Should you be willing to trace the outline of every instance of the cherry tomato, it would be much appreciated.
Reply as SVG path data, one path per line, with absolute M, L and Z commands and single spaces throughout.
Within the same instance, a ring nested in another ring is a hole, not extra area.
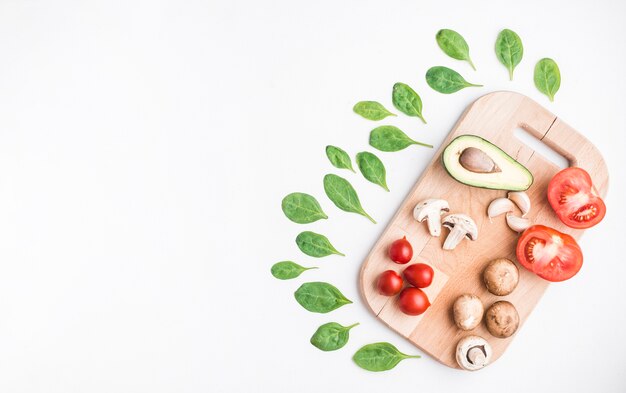
M 555 282 L 567 280 L 575 275 L 579 271 L 582 266 L 583 260 L 583 255 L 581 250 L 575 239 L 568 235 L 551 228 L 541 225 L 534 225 L 525 230 L 517 242 L 516 255 L 519 262 L 526 268 L 541 277 L 549 281 Z
M 408 315 L 419 315 L 423 313 L 427 310 L 430 305 L 429 300 L 427 296 L 421 289 L 413 287 L 408 287 L 403 289 L 399 296 L 399 307 L 402 312 Z
M 432 267 L 426 264 L 422 263 L 418 263 L 407 267 L 404 271 L 403 275 L 406 281 L 410 284 L 418 288 L 424 288 L 429 286 L 432 282 L 434 274 Z
M 405 264 L 410 261 L 413 255 L 413 250 L 411 245 L 405 236 L 401 239 L 394 241 L 391 246 L 389 250 L 390 259 L 399 264 Z
M 403 284 L 403 280 L 401 276 L 396 272 L 392 270 L 388 270 L 380 274 L 377 282 L 377 286 L 378 292 L 382 295 L 388 296 L 392 296 L 397 294 L 401 291 Z
M 606 207 L 603 201 L 594 188 L 592 182 L 590 175 L 583 169 L 575 167 L 571 167 L 563 170 L 556 174 L 549 183 L 548 190 L 548 199 L 550 204 L 561 221 L 567 226 L 578 229 L 589 228 L 597 224 L 604 218 L 606 211 Z

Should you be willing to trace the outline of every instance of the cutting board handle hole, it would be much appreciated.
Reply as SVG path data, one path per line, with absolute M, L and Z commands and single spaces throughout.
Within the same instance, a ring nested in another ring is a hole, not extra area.
M 513 134 L 522 142 L 528 146 L 538 154 L 542 156 L 549 161 L 553 163 L 561 169 L 569 167 L 571 163 L 566 157 L 559 153 L 536 137 L 530 132 L 523 128 L 519 127 L 514 130 Z

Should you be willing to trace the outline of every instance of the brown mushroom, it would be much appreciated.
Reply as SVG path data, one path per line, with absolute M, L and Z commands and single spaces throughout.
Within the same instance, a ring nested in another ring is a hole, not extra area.
M 510 302 L 504 301 L 498 301 L 491 305 L 487 310 L 485 314 L 485 320 L 488 331 L 494 336 L 500 338 L 505 338 L 509 337 L 515 333 L 519 325 L 519 315 L 516 309 Z
M 519 281 L 519 272 L 517 266 L 510 260 L 503 258 L 491 260 L 483 272 L 483 280 L 486 287 L 490 293 L 499 296 L 506 296 L 513 292 Z
M 469 294 L 463 294 L 457 298 L 453 305 L 453 314 L 455 323 L 458 328 L 465 331 L 473 329 L 479 325 L 482 319 L 484 312 L 484 308 L 481 301 L 477 296 Z

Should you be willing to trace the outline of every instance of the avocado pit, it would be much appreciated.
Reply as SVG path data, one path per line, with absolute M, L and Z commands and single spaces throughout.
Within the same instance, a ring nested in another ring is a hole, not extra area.
M 492 173 L 501 172 L 501 170 L 491 158 L 483 151 L 474 147 L 468 147 L 461 152 L 459 159 L 459 161 L 462 167 L 474 173 Z

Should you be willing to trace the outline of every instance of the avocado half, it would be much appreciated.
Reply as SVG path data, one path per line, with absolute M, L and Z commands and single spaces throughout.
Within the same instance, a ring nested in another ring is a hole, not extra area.
M 442 156 L 443 165 L 449 175 L 461 183 L 476 187 L 499 190 L 522 191 L 527 190 L 532 184 L 534 179 L 530 171 L 498 147 L 490 142 L 480 137 L 473 135 L 461 135 L 453 140 L 444 150 Z M 495 163 L 495 170 L 488 173 L 474 172 L 467 169 L 460 163 L 461 155 L 467 148 L 473 148 L 481 150 L 484 153 Z

